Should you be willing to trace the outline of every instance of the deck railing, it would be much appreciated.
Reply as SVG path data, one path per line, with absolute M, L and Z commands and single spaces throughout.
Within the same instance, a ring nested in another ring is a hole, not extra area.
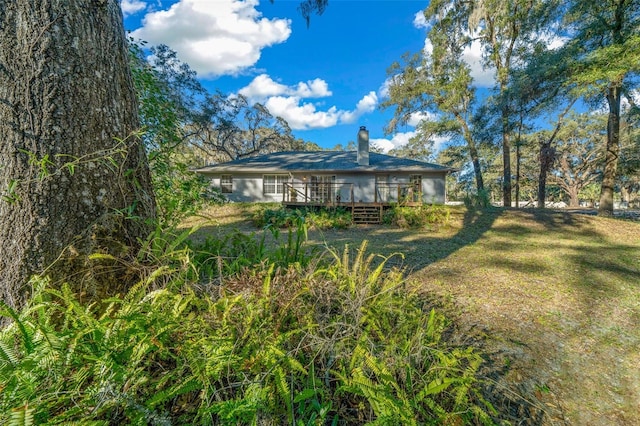
M 375 203 L 422 203 L 422 193 L 419 187 L 412 183 L 377 183 L 375 193 Z
M 352 204 L 354 201 L 354 187 L 353 183 L 346 183 L 307 182 L 303 183 L 283 183 L 283 203 L 290 204 L 314 204 L 337 205 Z
M 354 197 L 354 183 L 305 182 L 303 183 L 283 183 L 283 195 L 282 202 L 285 204 L 300 204 L 327 205 L 331 206 L 342 205 L 353 205 L 356 201 Z M 419 187 L 412 183 L 377 183 L 375 189 L 373 202 L 377 204 L 389 204 L 393 203 L 406 204 L 422 203 L 422 193 Z

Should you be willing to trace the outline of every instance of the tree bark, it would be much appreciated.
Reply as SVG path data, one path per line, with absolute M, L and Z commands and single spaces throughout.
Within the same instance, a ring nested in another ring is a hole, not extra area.
M 144 148 L 135 133 L 138 127 L 137 103 L 128 60 L 128 52 L 119 2 L 114 0 L 0 0 L 0 191 L 3 195 L 0 207 L 0 296 L 10 306 L 19 307 L 28 295 L 26 283 L 31 275 L 44 272 L 65 280 L 75 269 L 75 260 L 98 249 L 122 252 L 135 245 L 149 230 L 149 219 L 155 216 L 155 204 Z
M 555 158 L 555 151 L 551 145 L 553 140 L 553 136 L 547 140 L 540 140 L 540 147 L 539 158 L 540 166 L 538 182 L 537 208 L 545 208 L 546 196 L 546 184 L 547 176 Z
M 605 164 L 601 188 L 600 203 L 598 209 L 598 216 L 612 217 L 614 213 L 613 204 L 615 181 L 620 148 L 619 144 L 620 132 L 620 120 L 621 90 L 620 85 L 612 84 L 607 91 L 607 100 L 609 107 L 609 111 L 607 127 L 607 138 L 605 160 Z
M 503 163 L 503 206 L 508 207 L 512 207 L 512 199 L 511 168 L 511 149 L 508 129 L 508 125 L 504 123 L 502 134 Z M 502 115 L 504 120 L 508 120 L 508 112 Z
M 466 142 L 469 150 L 469 154 L 472 162 L 476 184 L 476 188 L 479 193 L 484 191 L 484 185 L 482 172 L 480 163 L 480 159 L 476 145 L 471 131 L 466 121 L 458 114 L 454 114 L 458 122 L 463 130 L 463 135 Z
M 576 185 L 574 185 L 566 189 L 569 196 L 569 207 L 579 207 L 579 187 Z

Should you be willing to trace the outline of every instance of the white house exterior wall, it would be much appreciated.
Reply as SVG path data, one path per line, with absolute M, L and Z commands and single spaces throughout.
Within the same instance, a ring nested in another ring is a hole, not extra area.
M 436 174 L 422 174 L 422 184 L 423 202 L 439 204 L 444 204 L 446 200 L 446 185 L 445 176 Z
M 237 173 L 232 174 L 233 193 L 222 194 L 232 202 L 283 202 L 283 194 L 263 194 L 263 175 L 288 174 L 286 173 L 268 172 L 270 173 L 241 174 Z M 373 202 L 377 199 L 375 195 L 376 187 L 376 174 L 338 174 L 325 173 L 312 175 L 319 176 L 336 176 L 337 193 L 342 201 Z M 411 175 L 422 175 L 423 202 L 441 204 L 445 202 L 445 175 L 441 173 L 413 173 L 397 173 L 379 174 L 386 176 L 388 184 L 408 183 Z M 293 173 L 293 182 L 297 184 L 310 182 L 311 174 Z M 212 187 L 220 189 L 221 174 L 210 175 Z M 353 200 L 350 200 L 350 186 L 345 184 L 353 184 Z
M 223 194 L 229 201 L 236 202 L 282 202 L 282 194 L 263 194 L 263 174 L 232 174 L 232 182 L 233 188 L 232 193 Z M 211 181 L 211 187 L 220 189 L 220 179 L 221 175 L 213 175 Z M 279 174 L 277 173 L 267 173 L 270 174 Z

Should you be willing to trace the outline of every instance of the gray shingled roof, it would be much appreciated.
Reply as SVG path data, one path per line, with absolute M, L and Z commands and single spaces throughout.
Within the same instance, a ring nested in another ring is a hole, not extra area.
M 306 172 L 310 171 L 325 172 L 350 172 L 354 173 L 387 171 L 392 172 L 406 171 L 413 172 L 447 172 L 456 170 L 440 165 L 371 152 L 369 154 L 369 166 L 358 166 L 356 151 L 345 152 L 341 151 L 289 151 L 287 152 L 277 152 L 203 167 L 196 170 L 196 172 L 207 174 L 225 172 L 275 172 L 279 171 L 296 172 Z

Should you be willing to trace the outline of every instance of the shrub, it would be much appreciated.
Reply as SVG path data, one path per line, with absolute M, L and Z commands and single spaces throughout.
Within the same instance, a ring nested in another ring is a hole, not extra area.
M 345 229 L 352 225 L 352 215 L 347 209 L 340 207 L 336 208 L 328 209 L 323 208 L 316 212 L 312 211 L 308 212 L 307 215 L 310 226 L 320 229 Z
M 343 208 L 322 208 L 318 210 L 304 209 L 287 209 L 283 207 L 278 209 L 273 209 L 267 208 L 258 210 L 252 217 L 253 224 L 260 228 L 270 226 L 280 228 L 286 228 L 295 227 L 300 220 L 304 220 L 310 227 L 314 227 L 320 229 L 345 229 L 352 224 L 351 212 Z
M 256 227 L 263 228 L 267 226 L 271 226 L 279 228 L 287 228 L 295 225 L 296 220 L 306 215 L 306 211 L 297 209 L 292 210 L 281 207 L 279 208 L 259 208 L 252 216 L 252 221 Z
M 424 205 L 413 207 L 407 207 L 396 205 L 386 211 L 383 215 L 383 223 L 396 225 L 402 228 L 429 229 L 436 226 L 445 225 L 450 221 L 450 212 L 449 208 L 443 205 L 431 204 L 422 204 Z

